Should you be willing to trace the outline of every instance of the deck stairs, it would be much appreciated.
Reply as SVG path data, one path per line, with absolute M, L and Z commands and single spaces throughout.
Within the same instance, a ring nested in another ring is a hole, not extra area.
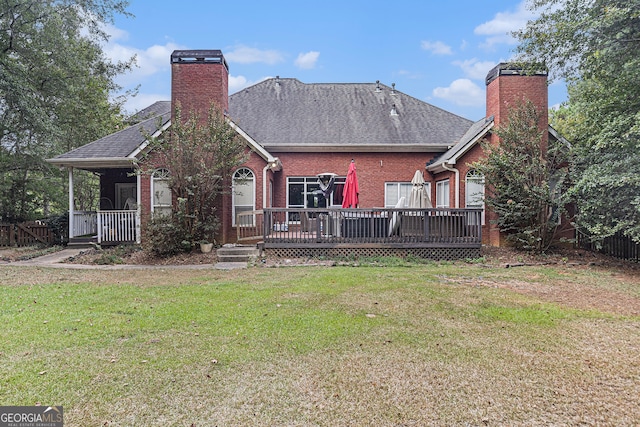
M 259 249 L 254 245 L 225 245 L 217 249 L 218 263 L 247 263 L 259 256 Z

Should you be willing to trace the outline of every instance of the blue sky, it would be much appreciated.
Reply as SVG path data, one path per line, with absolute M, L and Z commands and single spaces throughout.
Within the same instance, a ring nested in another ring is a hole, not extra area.
M 137 66 L 132 72 L 118 78 L 117 82 L 127 89 L 139 85 L 139 94 L 124 106 L 130 112 L 134 112 L 158 100 L 170 100 L 170 53 L 176 49 L 221 49 L 230 65 L 230 94 L 270 77 L 296 78 L 305 83 L 348 83 L 381 82 L 414 97 L 472 120 L 485 117 L 485 75 L 497 63 L 510 59 L 517 42 L 508 35 L 534 17 L 526 8 L 526 0 L 495 0 L 491 2 L 472 0 L 397 0 L 393 2 L 373 0 L 327 0 L 315 2 L 280 0 L 268 1 L 154 0 L 130 0 L 129 10 L 135 17 L 120 17 L 108 29 L 111 38 L 104 51 L 115 60 L 137 55 Z M 549 100 L 551 107 L 566 100 L 566 90 L 562 82 L 550 85 Z

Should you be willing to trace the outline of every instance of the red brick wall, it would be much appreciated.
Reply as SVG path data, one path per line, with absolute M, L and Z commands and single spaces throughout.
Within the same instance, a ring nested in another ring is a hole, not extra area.
M 346 176 L 351 160 L 355 159 L 360 193 L 359 206 L 363 208 L 384 206 L 385 182 L 410 182 L 416 170 L 422 170 L 425 176 L 425 181 L 434 183 L 433 178 L 425 170 L 425 164 L 434 157 L 434 153 L 382 153 L 273 153 L 281 159 L 284 169 L 274 175 L 274 207 L 286 207 L 286 177 L 309 177 L 325 172 L 331 172 L 342 176 Z

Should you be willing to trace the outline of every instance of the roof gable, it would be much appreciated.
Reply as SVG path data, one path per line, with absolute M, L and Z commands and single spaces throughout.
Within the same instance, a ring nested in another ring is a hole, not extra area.
M 127 161 L 133 153 L 137 153 L 146 140 L 145 134 L 153 134 L 161 129 L 169 123 L 171 116 L 171 107 L 169 101 L 159 101 L 136 114 L 139 118 L 148 117 L 133 125 L 51 159 L 47 161 L 56 164 L 66 164 L 88 162 L 99 160 L 110 159 Z

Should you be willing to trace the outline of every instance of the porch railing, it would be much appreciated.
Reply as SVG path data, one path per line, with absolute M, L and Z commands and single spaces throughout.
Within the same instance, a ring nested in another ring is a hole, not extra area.
M 314 246 L 318 247 L 345 246 L 363 246 L 380 245 L 388 247 L 481 247 L 482 209 L 414 209 L 404 208 L 338 209 L 305 209 L 269 208 L 263 210 L 263 239 L 265 248 L 274 247 Z
M 93 235 L 97 235 L 97 215 L 95 211 L 73 211 L 73 223 L 74 237 Z
M 140 228 L 136 210 L 109 210 L 105 211 L 97 211 L 98 243 L 114 243 L 139 242 L 139 238 Z
M 140 234 L 140 221 L 136 210 L 103 210 L 99 211 L 74 211 L 73 218 L 73 237 L 90 236 L 96 236 L 98 243 L 118 243 L 139 242 Z

